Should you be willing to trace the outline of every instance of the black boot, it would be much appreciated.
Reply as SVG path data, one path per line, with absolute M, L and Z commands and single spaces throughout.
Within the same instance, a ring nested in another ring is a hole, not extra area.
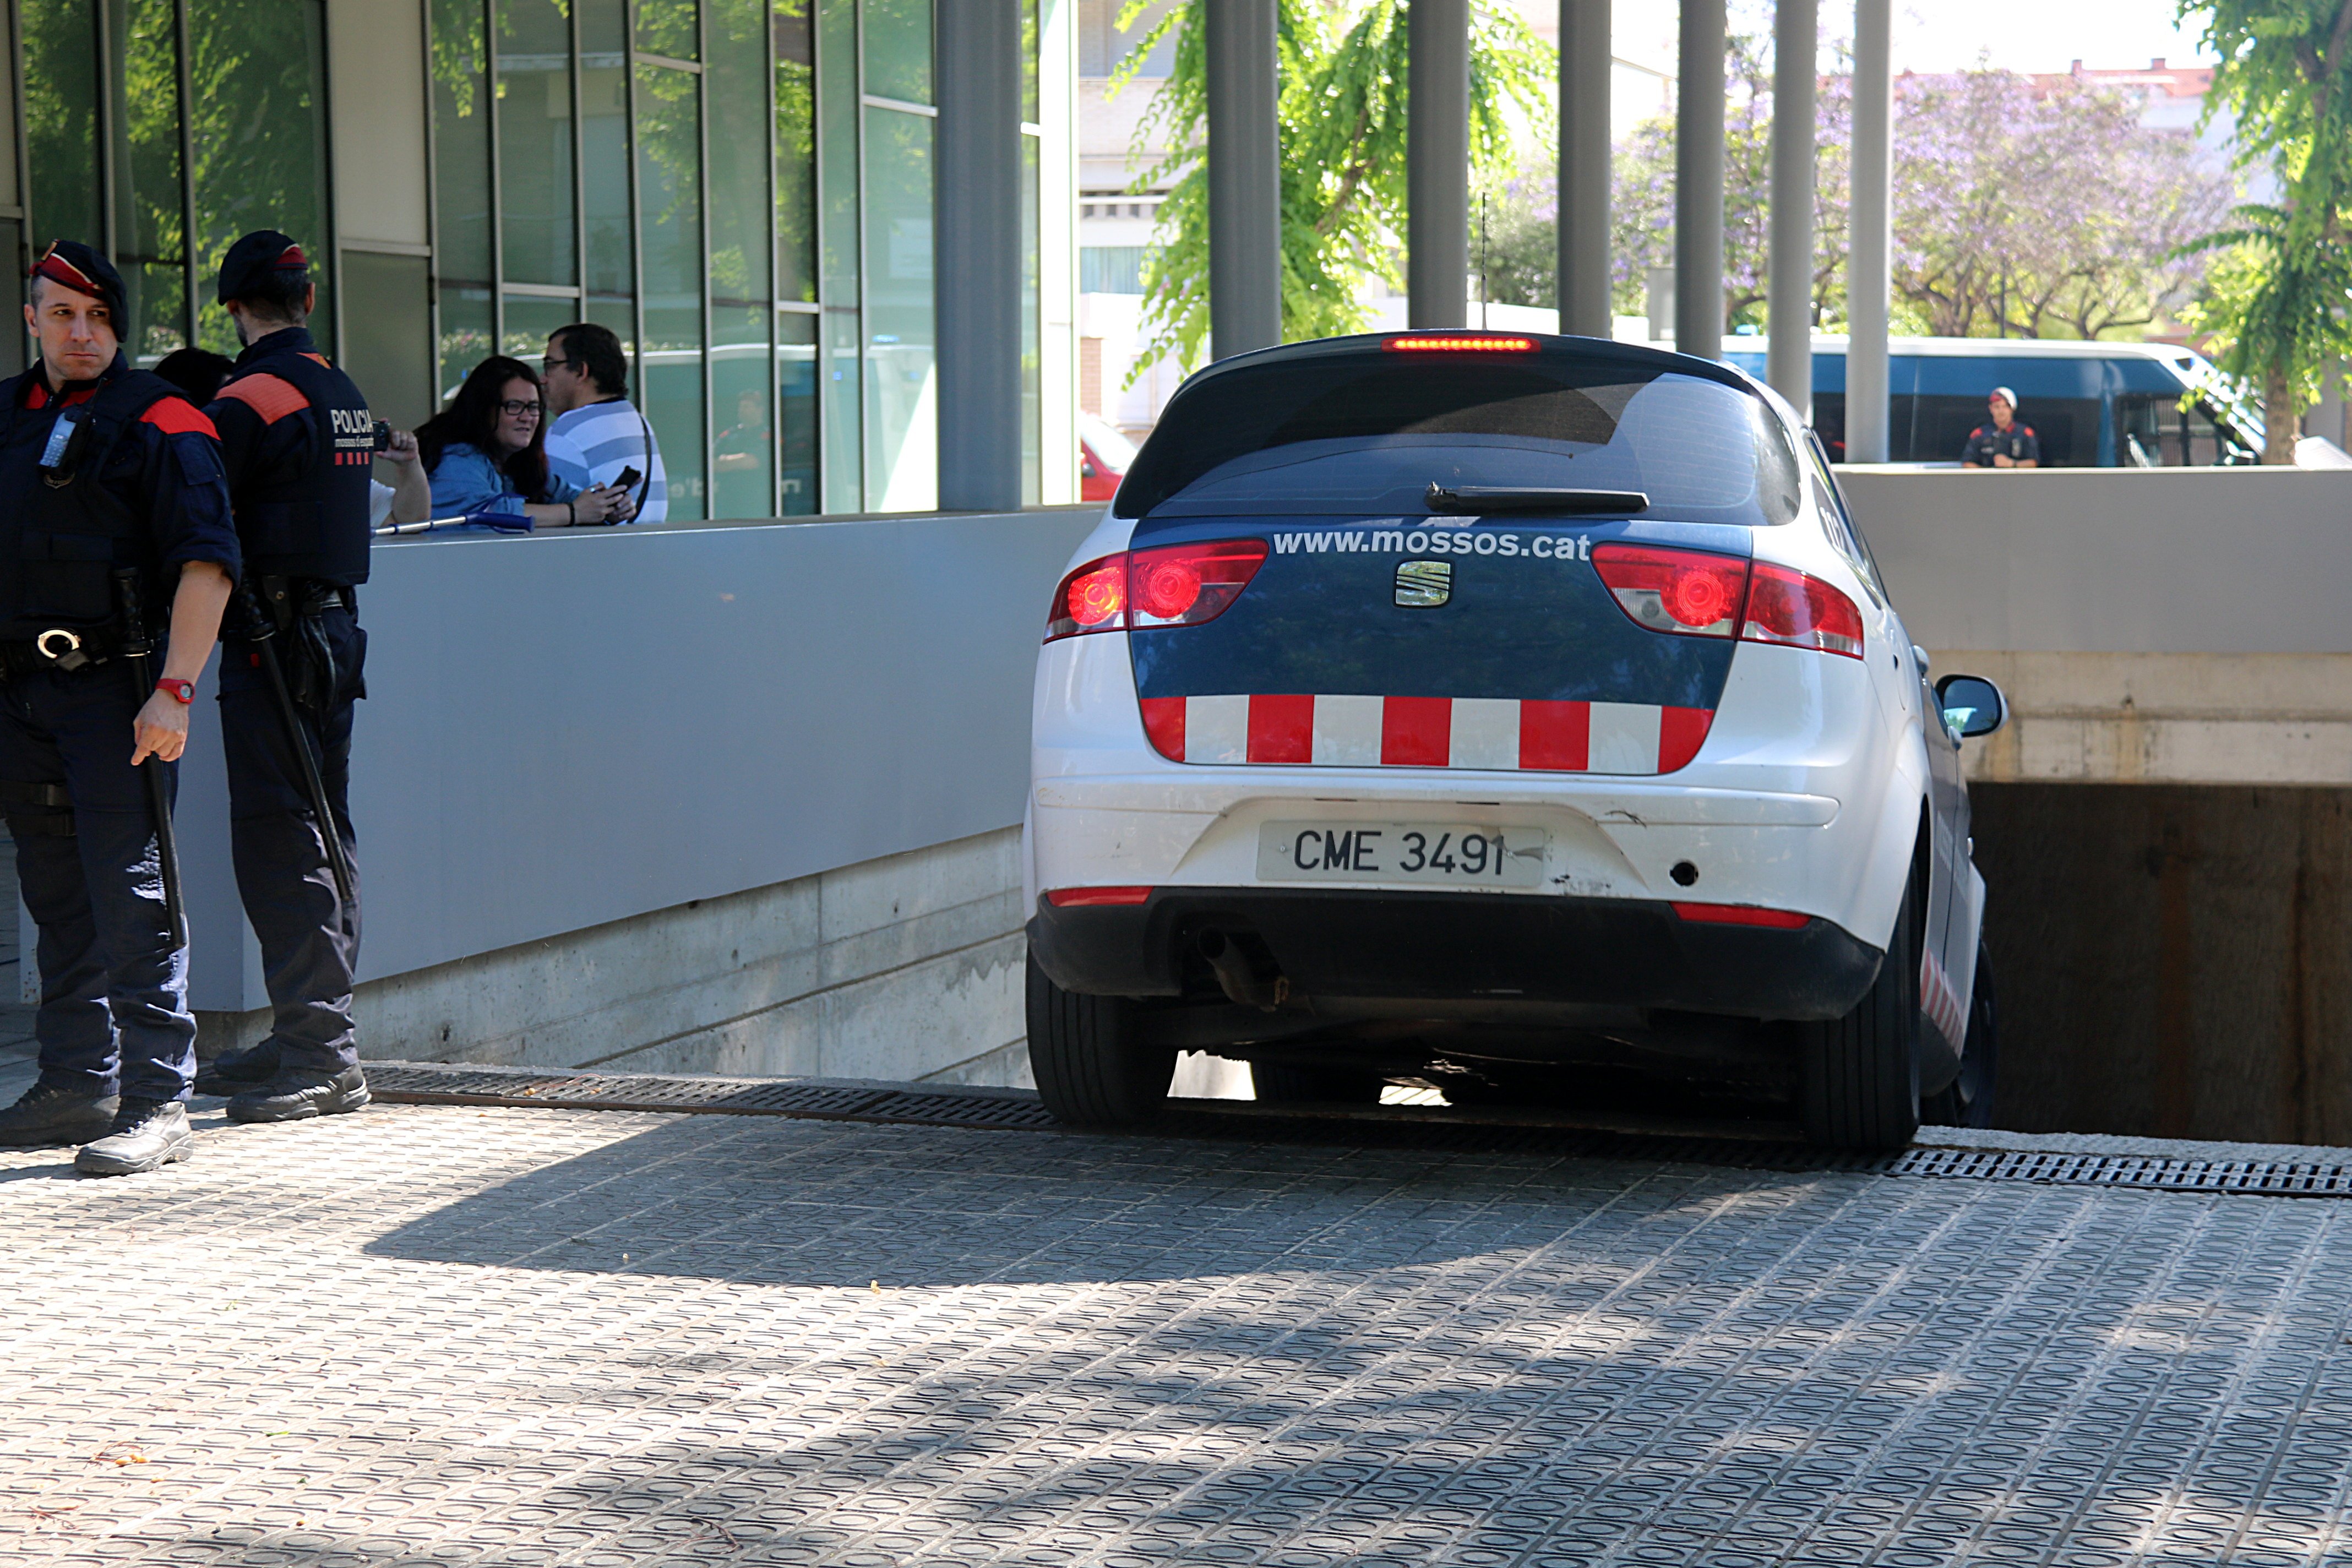
M 226 1052 L 199 1068 L 194 1086 L 194 1093 L 210 1096 L 236 1096 L 269 1082 L 278 1072 L 278 1047 L 275 1038 L 267 1038 L 248 1048 Z
M 24 1093 L 12 1107 L 0 1110 L 0 1147 L 30 1148 L 79 1145 L 105 1136 L 111 1130 L 120 1104 L 116 1095 L 95 1096 L 81 1089 L 66 1086 L 45 1077 Z
M 271 1082 L 239 1092 L 226 1106 L 228 1120 L 243 1123 L 294 1121 L 355 1110 L 369 1103 L 371 1097 L 361 1069 L 355 1065 L 334 1074 L 322 1069 L 292 1069 L 279 1073 Z
M 193 1151 L 194 1137 L 184 1102 L 124 1097 L 110 1134 L 82 1147 L 76 1156 L 75 1169 L 84 1174 L 114 1175 L 150 1172 L 173 1162 L 186 1159 Z

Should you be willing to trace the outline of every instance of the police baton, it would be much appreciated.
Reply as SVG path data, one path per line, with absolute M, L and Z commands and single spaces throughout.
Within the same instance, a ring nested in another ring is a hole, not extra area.
M 321 772 L 294 704 L 275 647 L 276 624 L 264 610 L 249 584 L 239 584 L 240 605 L 248 627 L 247 636 L 268 683 L 292 750 L 299 762 L 305 792 L 317 818 L 340 900 L 347 907 L 354 901 L 352 874 L 341 837 L 340 825 L 331 810 Z
M 151 754 L 140 767 L 146 778 L 158 848 L 159 868 L 171 937 L 174 948 L 185 948 L 189 941 L 173 822 L 171 795 L 163 758 Z M 142 703 L 155 690 L 150 665 L 151 647 L 138 570 L 126 568 L 113 574 L 125 629 L 122 649 Z

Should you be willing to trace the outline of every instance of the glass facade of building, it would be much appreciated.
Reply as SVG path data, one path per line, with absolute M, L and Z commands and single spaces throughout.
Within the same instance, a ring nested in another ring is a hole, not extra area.
M 324 300 L 314 327 L 387 414 L 413 423 L 493 351 L 537 362 L 551 330 L 582 319 L 612 327 L 634 358 L 633 395 L 661 440 L 674 519 L 929 510 L 939 494 L 933 215 L 937 121 L 931 0 L 3 0 L 12 31 L 15 156 L 0 168 L 0 256 L 65 236 L 109 248 L 130 283 L 133 352 L 146 362 L 191 341 L 233 353 L 234 332 L 208 293 L 221 250 L 242 231 L 279 226 L 314 251 Z M 1067 314 L 1044 293 L 1076 281 L 1051 247 L 1068 234 L 1046 211 L 1075 186 L 1069 137 L 1041 123 L 1075 107 L 1052 62 L 1070 48 L 1076 0 L 1024 0 L 1024 496 L 1071 500 L 1046 452 L 1047 405 L 1066 389 L 1053 354 L 1074 355 Z M 413 223 L 377 212 L 374 190 L 332 188 L 353 169 L 418 185 Z M 419 81 L 387 78 L 395 45 L 407 50 Z
M 210 298 L 218 257 L 237 236 L 257 226 L 278 226 L 319 249 L 324 328 L 333 318 L 328 224 L 325 17 L 320 0 L 17 0 L 10 8 L 14 148 L 0 187 L 0 253 L 19 258 L 4 285 L 11 310 L 22 303 L 22 274 L 32 245 L 66 237 L 108 250 L 123 274 L 129 297 L 124 346 L 143 363 L 193 342 L 233 354 L 236 339 L 226 316 Z M 7 335 L 0 366 L 12 374 L 26 363 L 20 333 Z

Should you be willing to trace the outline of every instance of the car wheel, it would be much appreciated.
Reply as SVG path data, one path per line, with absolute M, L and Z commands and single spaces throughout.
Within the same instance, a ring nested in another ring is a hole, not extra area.
M 1150 1120 L 1165 1105 L 1178 1053 L 1172 1048 L 1143 1045 L 1137 1037 L 1137 1004 L 1126 998 L 1087 995 L 1067 992 L 1050 980 L 1032 955 L 1027 961 L 1026 1004 L 1029 1055 L 1034 1079 L 1045 1110 L 1059 1121 L 1085 1125 L 1131 1125 Z
M 1261 1103 L 1287 1104 L 1316 1103 L 1368 1106 L 1378 1104 L 1385 1080 L 1372 1074 L 1339 1068 L 1285 1064 L 1252 1063 L 1251 1070 L 1255 1098 Z
M 1949 1088 L 1927 1099 L 1923 1109 L 1923 1121 L 1934 1124 L 1982 1128 L 1991 1126 L 1997 1082 L 1998 1055 L 1997 1000 L 1989 952 L 1980 939 L 1971 994 L 1971 1004 L 1959 1075 Z
M 1922 1120 L 1916 1056 L 1920 1027 L 1916 879 L 1906 892 L 1876 980 L 1854 1008 L 1842 1018 L 1800 1026 L 1800 1103 L 1804 1133 L 1811 1142 L 1830 1147 L 1865 1150 L 1898 1149 L 1909 1143 Z

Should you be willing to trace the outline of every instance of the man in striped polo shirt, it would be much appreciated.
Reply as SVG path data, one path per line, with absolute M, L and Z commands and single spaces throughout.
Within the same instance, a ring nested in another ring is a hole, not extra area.
M 550 470 L 578 489 L 618 485 L 625 471 L 634 469 L 636 477 L 625 488 L 635 505 L 634 522 L 661 522 L 667 516 L 667 479 L 658 447 L 647 422 L 627 398 L 628 359 L 617 338 L 608 328 L 590 323 L 575 323 L 560 329 L 549 338 L 544 361 L 544 399 L 551 422 L 544 442 Z

